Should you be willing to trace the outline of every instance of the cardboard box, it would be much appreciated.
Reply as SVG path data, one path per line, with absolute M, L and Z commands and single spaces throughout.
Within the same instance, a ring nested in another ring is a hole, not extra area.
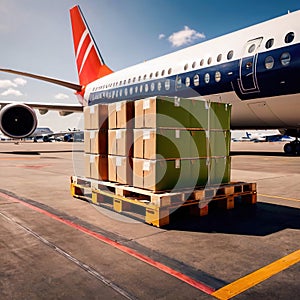
M 89 106 L 85 106 L 84 109 L 84 130 L 90 130 L 91 128 L 91 123 L 90 108 Z
M 158 128 L 162 127 L 177 128 L 204 129 L 203 130 L 211 129 L 226 130 L 230 130 L 230 123 L 231 105 L 229 104 L 208 102 L 204 100 L 194 100 L 175 97 L 176 98 L 164 97 L 159 96 L 157 97 L 149 98 L 135 101 L 135 128 Z
M 115 155 L 132 157 L 133 153 L 133 130 L 131 129 L 110 129 L 108 132 L 108 153 L 111 155 Z
M 231 134 L 229 130 L 224 130 L 226 131 L 221 130 L 223 131 L 211 131 L 208 133 L 209 149 L 209 155 L 207 156 L 229 156 L 230 154 Z
M 209 183 L 212 184 L 219 184 L 230 183 L 231 175 L 231 157 L 227 156 L 223 156 L 225 157 L 214 157 L 210 158 L 209 169 L 209 175 L 210 180 Z
M 86 153 L 90 153 L 91 151 L 91 146 L 90 135 L 90 131 L 88 130 L 84 130 L 84 152 Z
M 96 180 L 107 181 L 108 179 L 108 157 L 107 155 L 103 155 L 85 154 L 84 158 L 85 162 L 85 168 L 84 166 L 85 172 L 85 177 L 91 178 Z
M 206 156 L 206 139 L 205 132 L 194 132 L 190 130 L 179 129 L 156 128 L 158 129 L 134 129 L 134 158 L 157 159 L 165 159 L 186 158 L 199 157 L 199 146 L 204 148 L 202 156 Z
M 89 132 L 90 136 L 90 153 L 97 154 L 107 155 L 108 153 L 108 130 L 106 129 L 102 129 L 98 130 L 93 130 Z
M 208 170 L 206 162 L 206 158 L 194 159 L 152 160 L 133 158 L 133 186 L 142 188 L 157 192 L 158 191 L 179 190 L 183 188 L 192 188 L 198 185 L 205 185 L 208 177 Z
M 108 155 L 108 167 L 109 181 L 117 182 L 121 184 L 130 185 L 132 185 L 133 174 L 132 173 L 132 158 L 123 156 Z
M 90 128 L 86 128 L 88 129 L 92 129 L 96 130 L 103 129 L 108 129 L 108 104 L 102 103 L 100 104 L 96 104 L 92 106 L 89 106 L 90 118 Z
M 120 101 L 122 102 L 118 102 L 110 103 L 108 107 L 109 119 L 109 129 L 130 129 L 134 128 L 134 102 L 132 101 Z

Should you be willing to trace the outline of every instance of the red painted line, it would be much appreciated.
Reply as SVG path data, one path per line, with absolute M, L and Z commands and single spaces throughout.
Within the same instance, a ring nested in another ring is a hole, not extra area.
M 90 230 L 82 226 L 60 217 L 28 203 L 14 197 L 5 194 L 0 192 L 0 197 L 4 198 L 11 201 L 17 202 L 31 209 L 62 223 L 80 231 L 101 241 L 125 253 L 158 269 L 198 289 L 207 294 L 211 294 L 216 290 L 204 284 L 189 277 L 184 274 L 173 269 L 138 252 L 130 248 L 108 238 L 100 234 Z

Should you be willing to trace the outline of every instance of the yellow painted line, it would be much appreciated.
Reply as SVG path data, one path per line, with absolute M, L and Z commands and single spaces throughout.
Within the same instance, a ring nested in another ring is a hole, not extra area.
M 300 202 L 300 199 L 292 198 L 283 197 L 279 196 L 270 195 L 262 194 L 258 194 L 258 196 L 266 197 L 269 198 L 273 198 L 285 200 L 291 201 Z
M 221 300 L 230 299 L 239 294 L 264 281 L 274 275 L 278 273 L 299 262 L 300 262 L 300 249 L 266 266 L 228 285 L 223 287 L 211 294 L 213 296 L 218 299 L 223 299 Z

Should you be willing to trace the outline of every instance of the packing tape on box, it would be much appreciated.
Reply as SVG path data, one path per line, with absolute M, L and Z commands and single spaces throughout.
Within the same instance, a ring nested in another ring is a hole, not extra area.
M 175 97 L 174 100 L 174 106 L 176 107 L 180 107 L 180 98 L 179 97 Z
M 150 130 L 143 130 L 143 140 L 149 140 L 150 138 Z
M 90 114 L 94 114 L 95 113 L 95 109 L 94 106 L 90 106 Z
M 121 104 L 123 103 L 119 102 L 116 102 L 116 110 L 117 112 L 121 111 Z
M 143 164 L 143 171 L 150 171 L 150 161 L 144 161 Z
M 118 167 L 122 166 L 122 157 L 116 157 L 116 166 Z
M 122 138 L 122 130 L 116 130 L 116 139 L 118 140 Z
M 143 110 L 145 110 L 150 108 L 150 99 L 144 99 L 143 104 Z

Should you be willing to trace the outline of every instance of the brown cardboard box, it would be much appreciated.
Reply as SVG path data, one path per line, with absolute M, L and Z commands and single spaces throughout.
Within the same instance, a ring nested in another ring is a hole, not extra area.
M 131 129 L 113 129 L 108 131 L 108 138 L 109 142 L 108 147 L 108 153 L 111 155 L 115 155 L 132 157 L 133 153 L 133 130 Z
M 90 129 L 98 129 L 96 130 L 103 129 L 108 129 L 108 104 L 100 103 L 102 104 L 97 104 L 89 107 L 90 115 Z
M 84 109 L 84 130 L 90 130 L 91 128 L 90 108 L 89 106 L 85 106 Z
M 109 104 L 109 129 L 125 129 L 127 128 L 132 129 L 134 126 L 134 102 L 132 101 L 123 101 L 119 102 L 116 102 Z
M 84 176 L 88 178 L 91 178 L 91 173 L 90 158 L 90 154 L 84 154 Z
M 90 153 L 91 151 L 91 147 L 90 132 L 89 130 L 84 130 L 84 152 L 86 153 Z
M 109 177 L 109 181 L 112 181 L 117 182 L 121 184 L 132 185 L 132 180 L 133 176 L 132 171 L 132 158 L 124 156 L 122 156 L 108 155 L 108 161 L 109 171 L 108 169 Z
M 107 155 L 108 153 L 108 130 L 106 129 L 102 129 L 98 130 L 93 130 L 89 132 L 90 138 L 90 153 L 97 154 Z
M 90 157 L 90 161 L 91 175 L 90 177 L 97 180 L 106 181 L 108 180 L 108 156 L 106 155 L 95 155 L 91 154 Z

